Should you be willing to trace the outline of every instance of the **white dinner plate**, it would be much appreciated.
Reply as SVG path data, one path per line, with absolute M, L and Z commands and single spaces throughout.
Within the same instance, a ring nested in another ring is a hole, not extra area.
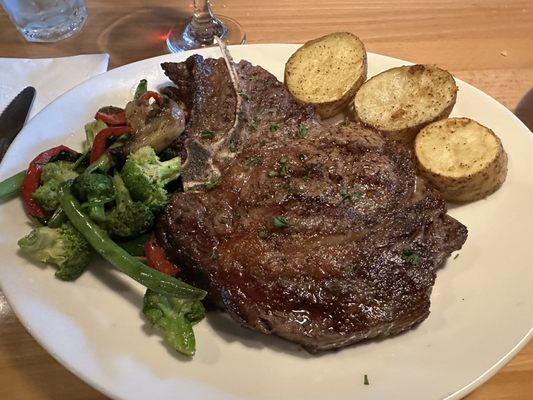
M 508 177 L 502 188 L 486 199 L 450 208 L 450 214 L 468 227 L 468 238 L 457 258 L 451 257 L 439 272 L 431 299 L 431 314 L 417 328 L 388 339 L 367 341 L 338 351 L 311 355 L 291 343 L 244 329 L 220 313 L 211 314 L 196 327 L 197 353 L 192 360 L 185 359 L 164 345 L 160 336 L 146 323 L 141 314 L 143 288 L 102 261 L 73 284 L 54 279 L 52 267 L 38 266 L 21 257 L 15 242 L 31 229 L 18 199 L 0 206 L 1 286 L 19 319 L 38 342 L 68 369 L 99 390 L 116 399 L 343 399 L 456 399 L 465 395 L 490 377 L 526 344 L 532 333 L 533 307 L 533 134 L 506 108 L 474 87 L 458 80 L 459 94 L 452 115 L 470 117 L 493 129 L 501 139 L 509 157 Z M 162 61 L 183 61 L 190 53 L 162 56 L 130 64 L 93 78 L 69 91 L 33 118 L 15 140 L 0 167 L 1 179 L 25 168 L 29 160 L 42 150 L 62 143 L 79 149 L 84 136 L 83 126 L 101 105 L 123 106 L 129 100 L 139 79 L 147 78 L 152 89 L 168 81 L 159 66 Z M 245 59 L 262 66 L 281 79 L 285 62 L 298 46 L 282 44 L 231 47 L 235 60 Z M 375 54 L 368 54 L 369 76 L 406 63 L 400 60 Z M 219 57 L 218 49 L 210 48 L 197 52 L 205 56 Z M 366 373 L 371 384 L 362 384 Z

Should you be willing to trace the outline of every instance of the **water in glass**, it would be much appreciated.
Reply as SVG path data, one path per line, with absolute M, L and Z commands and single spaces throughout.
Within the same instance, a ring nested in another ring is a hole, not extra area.
M 20 32 L 28 41 L 39 42 L 54 42 L 71 36 L 81 29 L 87 18 L 87 12 L 83 0 L 0 0 L 0 2 L 12 21 Z

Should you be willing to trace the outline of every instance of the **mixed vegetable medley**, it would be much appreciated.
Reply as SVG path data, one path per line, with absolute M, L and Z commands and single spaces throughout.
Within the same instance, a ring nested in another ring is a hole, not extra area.
M 54 265 L 57 279 L 73 282 L 86 271 L 97 253 L 115 267 L 147 288 L 144 298 L 143 312 L 150 323 L 160 328 L 167 342 L 178 351 L 191 357 L 195 351 L 195 341 L 192 326 L 206 315 L 201 301 L 207 293 L 176 278 L 180 270 L 166 258 L 165 253 L 152 232 L 157 215 L 163 210 L 172 191 L 180 190 L 179 178 L 182 163 L 169 146 L 185 127 L 186 111 L 169 96 L 147 90 L 147 82 L 143 78 L 136 89 L 134 98 L 125 108 L 105 107 L 98 110 L 93 121 L 85 125 L 86 139 L 84 151 L 80 153 L 63 145 L 46 150 L 33 159 L 26 170 L 11 177 L 0 183 L 0 201 L 6 200 L 20 193 L 25 211 L 35 224 L 35 228 L 18 242 L 21 252 L 31 260 Z

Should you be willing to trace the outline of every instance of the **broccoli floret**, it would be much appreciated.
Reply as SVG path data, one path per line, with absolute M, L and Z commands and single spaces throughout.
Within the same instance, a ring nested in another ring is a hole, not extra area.
M 162 162 L 151 147 L 145 146 L 129 156 L 124 166 L 121 174 L 124 181 L 131 194 L 132 198 L 142 202 L 154 211 L 160 210 L 168 201 L 168 194 L 164 187 L 168 183 L 178 178 L 181 170 L 181 159 L 178 157 Z
M 74 163 L 65 161 L 55 161 L 47 164 L 43 167 L 41 177 L 41 186 L 34 192 L 32 196 L 45 211 L 54 212 L 59 205 L 59 190 L 62 183 L 77 177 L 78 173 L 73 170 Z
M 115 203 L 115 207 L 107 214 L 104 226 L 110 234 L 116 236 L 124 238 L 137 236 L 147 231 L 152 227 L 154 220 L 154 215 L 150 209 L 141 202 L 137 202 L 132 200 L 128 191 L 120 175 L 116 173 L 113 179 L 113 184 L 116 192 Z
M 55 229 L 44 226 L 36 228 L 26 236 L 19 240 L 18 244 L 23 254 L 36 261 L 53 264 L 59 267 L 54 276 L 62 280 L 69 281 L 77 279 L 85 270 L 91 259 L 93 252 L 89 244 L 81 234 L 69 223 L 66 223 Z
M 80 201 L 85 202 L 83 206 L 87 211 L 90 218 L 98 222 L 103 222 L 106 217 L 104 205 L 115 199 L 115 190 L 112 179 L 107 175 L 96 173 L 92 173 L 88 174 L 83 174 L 79 176 L 74 180 L 73 187 L 74 192 Z
M 185 300 L 156 293 L 148 289 L 144 297 L 143 308 L 143 312 L 151 324 L 155 325 L 161 329 L 168 344 L 181 353 L 191 357 L 195 352 L 195 339 L 192 326 L 205 317 L 205 309 L 200 301 L 195 301 Z

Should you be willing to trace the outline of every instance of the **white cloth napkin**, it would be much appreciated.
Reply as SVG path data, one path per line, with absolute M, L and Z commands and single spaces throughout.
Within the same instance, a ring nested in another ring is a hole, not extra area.
M 49 103 L 68 90 L 80 83 L 107 70 L 109 54 L 96 54 L 92 55 L 82 55 L 70 57 L 37 59 L 0 58 L 0 113 L 18 93 L 27 86 L 33 86 L 36 90 L 36 95 L 29 115 L 30 119 Z

